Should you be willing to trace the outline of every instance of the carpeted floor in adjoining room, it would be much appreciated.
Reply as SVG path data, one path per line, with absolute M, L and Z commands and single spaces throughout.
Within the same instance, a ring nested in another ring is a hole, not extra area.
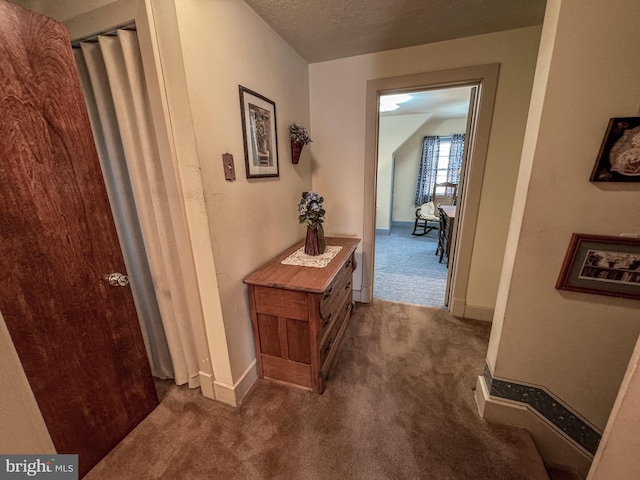
M 374 298 L 416 305 L 442 307 L 444 302 L 447 274 L 447 260 L 445 256 L 440 264 L 436 254 L 438 230 L 434 229 L 424 236 L 416 236 L 410 235 L 414 227 L 405 227 L 393 226 L 389 235 L 377 234 L 375 238 L 374 289 Z
M 331 372 L 324 395 L 320 395 L 259 379 L 240 407 L 234 408 L 203 398 L 199 392 L 182 387 L 170 387 L 158 408 L 86 476 L 86 480 L 207 479 L 284 479 L 288 480 L 401 479 L 472 479 L 476 480 L 549 479 L 529 435 L 525 430 L 488 424 L 479 417 L 473 395 L 476 378 L 482 372 L 490 327 L 489 323 L 457 319 L 439 309 L 374 300 L 371 304 L 358 304 Z

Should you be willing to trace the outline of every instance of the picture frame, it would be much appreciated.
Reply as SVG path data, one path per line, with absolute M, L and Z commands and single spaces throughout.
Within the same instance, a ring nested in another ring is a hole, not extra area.
M 590 182 L 640 182 L 640 117 L 619 117 L 610 119 L 597 159 L 590 178 Z
M 556 285 L 556 289 L 636 299 L 640 299 L 640 239 L 634 238 L 573 233 Z
M 239 85 L 239 93 L 241 112 L 246 171 L 247 178 L 274 177 L 279 177 L 276 112 L 276 106 L 274 102 L 254 91 Z

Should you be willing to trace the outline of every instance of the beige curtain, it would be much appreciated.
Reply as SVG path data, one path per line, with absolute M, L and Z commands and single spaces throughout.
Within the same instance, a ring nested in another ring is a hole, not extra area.
M 114 35 L 99 36 L 96 41 L 83 42 L 75 49 L 78 66 L 107 187 L 114 212 L 144 338 L 153 373 L 160 378 L 174 377 L 177 384 L 187 384 L 194 388 L 199 386 L 199 371 L 193 331 L 188 316 L 187 297 L 181 277 L 177 244 L 172 226 L 170 202 L 175 201 L 176 192 L 167 191 L 165 176 L 173 173 L 162 171 L 152 122 L 136 31 L 119 29 Z M 143 258 L 149 260 L 145 269 Z

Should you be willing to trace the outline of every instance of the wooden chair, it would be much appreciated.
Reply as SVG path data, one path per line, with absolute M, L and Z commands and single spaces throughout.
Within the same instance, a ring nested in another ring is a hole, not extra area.
M 439 205 L 455 205 L 457 197 L 457 189 L 458 185 L 450 182 L 443 183 L 435 183 L 431 202 L 423 203 L 417 210 L 416 208 L 414 227 L 412 235 L 422 236 L 439 227 L 439 217 L 437 209 Z
M 421 205 L 417 210 L 416 208 L 414 227 L 412 235 L 421 236 L 425 235 L 436 228 L 437 228 L 438 216 L 436 215 L 435 208 L 433 201 L 431 201 Z M 430 223 L 437 223 L 434 225 L 430 225 Z
M 438 255 L 439 253 L 439 263 L 442 263 L 443 256 L 446 254 L 448 258 L 448 246 L 449 240 L 448 236 L 450 225 L 449 226 L 450 221 L 449 217 L 444 213 L 441 206 L 438 206 L 439 218 L 438 245 L 435 254 Z
M 437 209 L 438 205 L 456 205 L 457 197 L 457 193 L 458 185 L 454 183 L 445 182 L 443 183 L 438 183 L 434 184 L 433 201 Z

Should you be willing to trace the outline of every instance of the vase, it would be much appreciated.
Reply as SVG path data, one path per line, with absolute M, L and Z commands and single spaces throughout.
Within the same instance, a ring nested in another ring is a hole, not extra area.
M 302 143 L 298 143 L 293 140 L 291 140 L 291 147 L 292 163 L 294 164 L 298 164 L 302 149 L 305 145 Z
M 257 146 L 258 154 L 263 154 L 263 155 L 268 153 L 268 145 L 267 138 L 262 136 L 257 136 Z
M 304 249 L 304 253 L 311 256 L 316 256 L 324 253 L 326 247 L 324 233 L 322 225 L 319 224 L 315 227 L 308 226 L 307 231 Z

